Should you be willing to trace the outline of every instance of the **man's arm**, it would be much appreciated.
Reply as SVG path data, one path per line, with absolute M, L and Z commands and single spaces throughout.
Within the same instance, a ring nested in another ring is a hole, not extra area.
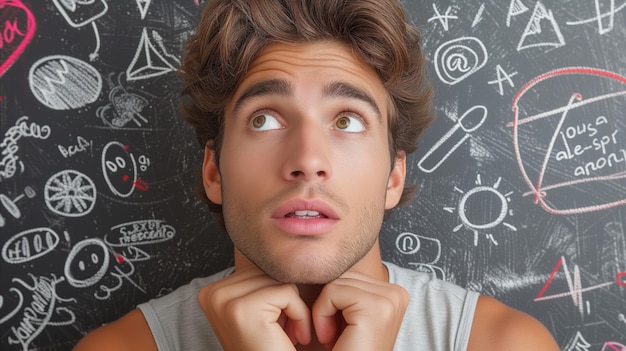
M 509 307 L 492 298 L 485 296 L 480 296 L 475 313 L 468 346 L 468 351 L 493 350 L 518 351 L 536 350 L 541 351 L 558 351 L 559 348 L 549 331 L 538 321 L 529 315 Z
M 116 321 L 99 328 L 91 332 L 87 335 L 75 346 L 74 351 L 108 351 L 112 350 L 121 351 L 131 351 L 138 350 L 157 351 L 157 347 L 145 318 L 140 310 L 135 309 Z

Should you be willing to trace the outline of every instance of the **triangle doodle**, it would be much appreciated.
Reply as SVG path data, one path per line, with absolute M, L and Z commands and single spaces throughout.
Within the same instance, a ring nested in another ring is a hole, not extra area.
M 137 50 L 126 72 L 127 77 L 127 81 L 145 79 L 158 76 L 176 70 L 159 52 L 152 43 L 148 36 L 146 28 L 144 28 L 141 37 Z
M 517 50 L 520 51 L 527 48 L 544 46 L 559 47 L 566 45 L 562 34 L 551 10 L 548 10 L 541 2 L 537 2 L 530 19 L 518 44 Z M 547 28 L 542 27 L 542 24 L 546 24 Z
M 145 19 L 147 13 L 151 3 L 151 0 L 136 0 L 137 5 L 141 15 L 141 19 Z

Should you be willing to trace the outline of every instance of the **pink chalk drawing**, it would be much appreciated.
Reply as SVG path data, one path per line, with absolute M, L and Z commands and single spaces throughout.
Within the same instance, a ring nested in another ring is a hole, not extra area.
M 0 78 L 15 63 L 28 45 L 35 34 L 36 26 L 35 18 L 30 10 L 19 0 L 0 0 Z
M 513 121 L 507 125 L 513 129 L 513 145 L 517 163 L 523 178 L 530 190 L 525 196 L 532 195 L 536 203 L 549 213 L 563 215 L 592 212 L 626 205 L 626 129 L 623 122 L 626 117 L 626 77 L 606 70 L 584 67 L 569 67 L 547 72 L 531 80 L 521 88 L 512 101 Z

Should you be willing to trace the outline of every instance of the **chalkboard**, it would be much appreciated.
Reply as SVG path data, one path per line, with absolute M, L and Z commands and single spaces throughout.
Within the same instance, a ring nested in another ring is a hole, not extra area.
M 385 259 L 490 295 L 539 319 L 549 328 L 563 350 L 626 350 L 626 33 L 626 0 L 405 1 L 408 18 L 422 29 L 429 75 L 436 89 L 437 120 L 420 139 L 420 149 L 408 159 L 409 181 L 419 185 L 418 197 L 409 205 L 396 211 L 382 228 L 381 245 Z M 4 350 L 69 350 L 87 331 L 116 319 L 146 300 L 169 292 L 197 276 L 209 275 L 232 264 L 232 245 L 193 192 L 202 155 L 191 130 L 181 121 L 178 105 L 180 80 L 176 73 L 182 46 L 194 27 L 202 6 L 198 1 L 68 1 L 0 0 L 0 252 L 0 347 Z

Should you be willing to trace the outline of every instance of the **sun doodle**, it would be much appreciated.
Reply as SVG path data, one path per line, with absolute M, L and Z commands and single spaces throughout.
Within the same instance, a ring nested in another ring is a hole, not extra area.
M 451 213 L 458 212 L 461 223 L 453 228 L 453 232 L 457 232 L 464 227 L 473 232 L 474 236 L 474 246 L 478 246 L 478 240 L 482 235 L 494 245 L 498 245 L 498 241 L 494 237 L 493 232 L 494 228 L 501 224 L 509 229 L 513 231 L 517 231 L 516 227 L 505 221 L 507 216 L 513 215 L 513 211 L 509 208 L 510 196 L 513 192 L 509 192 L 504 194 L 498 190 L 502 179 L 498 178 L 496 182 L 491 186 L 484 185 L 479 173 L 476 179 L 476 186 L 468 191 L 462 190 L 455 186 L 454 190 L 462 195 L 456 207 L 444 207 L 444 210 Z

